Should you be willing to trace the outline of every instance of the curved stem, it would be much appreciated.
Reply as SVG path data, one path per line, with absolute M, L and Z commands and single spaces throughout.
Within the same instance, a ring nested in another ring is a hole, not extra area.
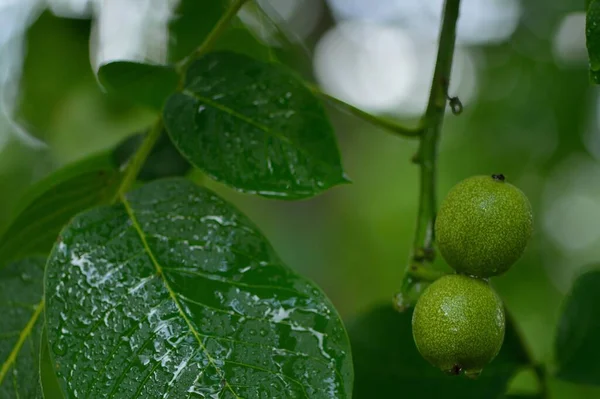
M 427 109 L 423 119 L 423 132 L 420 138 L 420 145 L 414 161 L 420 165 L 420 186 L 419 205 L 416 229 L 410 259 L 403 280 L 401 292 L 406 295 L 416 280 L 410 272 L 411 269 L 418 268 L 432 262 L 435 254 L 434 245 L 434 225 L 436 213 L 436 176 L 437 148 L 444 117 L 448 95 L 448 88 L 455 45 L 456 25 L 459 13 L 460 0 L 445 0 L 436 62 Z
M 248 0 L 234 0 L 233 2 L 208 35 L 201 45 L 197 48 L 189 55 L 178 64 L 177 69 L 179 73 L 183 75 L 192 62 L 200 56 L 207 52 L 214 44 L 218 38 L 225 30 L 230 22 L 237 14 L 241 8 Z
M 125 170 L 123 179 L 115 196 L 113 202 L 119 201 L 131 187 L 135 181 L 139 173 L 156 142 L 160 136 L 163 128 L 162 120 L 160 117 L 147 134 L 140 146 L 128 163 Z
M 410 128 L 402 126 L 394 122 L 387 120 L 381 118 L 366 112 L 343 101 L 324 92 L 318 87 L 312 84 L 306 83 L 307 87 L 315 94 L 320 96 L 331 103 L 357 117 L 377 126 L 403 137 L 412 138 L 418 138 L 422 133 L 422 129 L 418 128 Z
M 550 393 L 548 389 L 547 378 L 547 373 L 544 365 L 537 364 L 533 366 L 534 371 L 540 385 L 540 390 L 539 394 L 542 399 L 550 399 Z
M 155 123 L 136 152 L 127 165 L 122 182 L 113 200 L 115 202 L 122 198 L 131 187 L 135 181 L 144 163 L 158 139 L 163 128 L 162 118 L 159 118 Z M 225 30 L 230 22 L 237 14 L 240 9 L 248 0 L 234 0 L 232 4 L 210 32 L 201 45 L 177 65 L 177 69 L 180 75 L 180 85 L 183 84 L 185 72 L 191 63 L 197 58 L 209 50 L 218 38 Z

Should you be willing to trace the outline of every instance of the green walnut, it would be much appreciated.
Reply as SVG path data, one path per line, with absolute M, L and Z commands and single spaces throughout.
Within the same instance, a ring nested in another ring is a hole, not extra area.
M 433 365 L 448 373 L 457 375 L 463 372 L 469 377 L 477 377 L 481 371 L 498 353 L 503 343 L 505 330 L 505 316 L 502 301 L 490 286 L 487 281 L 467 276 L 455 274 L 441 277 L 429 286 L 423 293 L 416 304 L 412 319 L 413 338 L 420 354 Z
M 533 220 L 531 206 L 527 198 L 521 190 L 505 181 L 504 175 L 492 175 L 467 178 L 453 187 L 440 206 L 435 225 L 436 241 L 441 254 L 448 264 L 458 272 L 479 277 L 489 277 L 504 273 L 521 257 L 531 236 L 533 228 Z

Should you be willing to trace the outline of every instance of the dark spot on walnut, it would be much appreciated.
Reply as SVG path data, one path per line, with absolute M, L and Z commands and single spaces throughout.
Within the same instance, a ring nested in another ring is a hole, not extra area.
M 453 375 L 459 375 L 461 373 L 462 369 L 462 368 L 460 365 L 456 364 L 455 363 L 450 371 L 450 373 Z

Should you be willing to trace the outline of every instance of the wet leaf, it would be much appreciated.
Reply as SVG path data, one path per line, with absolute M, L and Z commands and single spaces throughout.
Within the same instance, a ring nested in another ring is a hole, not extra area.
M 0 270 L 0 308 L 2 316 L 0 320 L 0 399 L 34 399 L 41 398 L 41 389 L 39 379 L 39 358 L 40 338 L 43 328 L 43 278 L 44 258 L 31 258 L 13 263 Z
M 590 63 L 590 67 L 592 71 L 600 71 L 600 1 L 594 0 L 587 5 L 586 22 L 586 42 Z
M 180 398 L 195 394 L 199 397 L 241 398 L 278 397 L 351 398 L 352 369 L 349 343 L 342 323 L 334 308 L 318 288 L 283 265 L 263 236 L 249 220 L 213 193 L 186 180 L 177 178 L 152 182 L 128 194 L 121 204 L 93 209 L 76 217 L 61 233 L 62 240 L 54 248 L 47 267 L 46 286 L 48 338 L 59 381 L 68 396 L 101 398 L 162 397 Z
M 12 260 L 34 255 L 47 255 L 50 251 L 61 228 L 76 214 L 95 205 L 106 203 L 115 195 L 119 180 L 119 171 L 112 166 L 110 159 L 106 154 L 102 154 L 67 166 L 50 175 L 33 186 L 20 202 L 20 207 L 14 211 L 15 217 L 0 237 L 0 267 Z
M 520 368 L 528 365 L 528 359 L 525 350 L 513 325 L 508 317 L 504 343 L 498 356 L 485 368 L 476 381 L 460 376 L 449 376 L 431 365 L 421 357 L 414 343 L 411 326 L 412 310 L 400 313 L 394 310 L 391 305 L 381 305 L 360 317 L 348 327 L 352 345 L 355 370 L 354 399 L 369 399 L 375 397 L 389 398 L 398 397 L 433 399 L 448 397 L 481 399 L 482 398 L 496 398 L 505 392 L 510 379 Z
M 596 270 L 581 275 L 575 282 L 570 293 L 565 300 L 559 324 L 555 345 L 556 358 L 558 365 L 557 377 L 575 383 L 594 385 L 600 385 L 600 364 L 597 360 L 600 356 L 600 343 L 599 339 L 600 331 L 600 271 Z
M 185 88 L 168 99 L 163 113 L 165 125 L 176 147 L 193 164 L 215 179 L 240 191 L 285 199 L 295 199 L 313 196 L 331 187 L 345 182 L 335 136 L 321 104 L 299 79 L 284 68 L 254 60 L 241 54 L 218 52 L 205 55 L 190 66 L 186 77 Z
M 167 97 L 176 90 L 179 79 L 179 76 L 173 67 L 169 66 L 154 65 L 132 62 L 119 61 L 106 64 L 101 66 L 98 72 L 98 78 L 103 87 L 110 93 L 138 104 L 150 107 L 157 110 L 161 109 Z

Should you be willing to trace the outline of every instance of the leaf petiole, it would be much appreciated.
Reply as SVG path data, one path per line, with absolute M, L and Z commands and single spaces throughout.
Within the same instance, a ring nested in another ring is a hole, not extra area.
M 214 44 L 218 38 L 225 30 L 230 22 L 237 14 L 241 8 L 248 0 L 235 0 L 207 36 L 203 43 L 177 65 L 176 70 L 182 75 L 184 75 L 187 69 L 193 61 L 208 51 Z
M 113 199 L 112 203 L 119 201 L 130 188 L 131 188 L 151 151 L 161 134 L 163 127 L 162 118 L 159 118 L 145 137 L 140 146 L 128 163 L 125 169 L 123 178 L 119 187 Z
M 384 119 L 366 112 L 324 92 L 317 86 L 307 82 L 306 84 L 309 89 L 315 94 L 322 97 L 329 102 L 333 104 L 337 107 L 348 112 L 353 115 L 374 125 L 380 127 L 400 136 L 408 138 L 418 138 L 422 133 L 423 129 L 418 126 L 413 128 L 409 128 L 398 124 L 392 121 Z
M 154 124 L 140 146 L 127 165 L 122 182 L 112 202 L 117 202 L 131 188 L 150 153 L 159 138 L 164 126 L 161 117 Z M 194 60 L 207 51 L 224 31 L 229 23 L 237 14 L 240 9 L 248 0 L 235 0 L 207 36 L 201 45 L 177 65 L 176 69 L 180 76 L 180 84 L 183 83 L 185 71 Z

